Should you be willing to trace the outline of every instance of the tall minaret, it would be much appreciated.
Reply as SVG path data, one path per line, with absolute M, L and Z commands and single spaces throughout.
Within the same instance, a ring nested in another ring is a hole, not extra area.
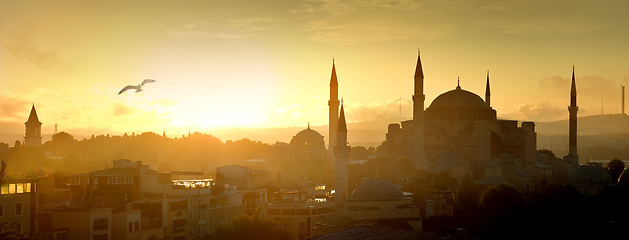
M 42 145 L 41 140 L 42 142 L 41 127 L 42 123 L 38 119 L 37 114 L 33 103 L 33 105 L 28 119 L 25 123 L 25 133 L 24 138 L 25 140 L 24 145 L 30 147 L 38 147 Z
M 490 100 L 490 92 L 489 75 L 489 71 L 488 69 L 487 74 L 486 87 L 485 100 L 487 105 L 491 107 Z
M 336 207 L 342 207 L 342 204 L 348 193 L 348 159 L 350 151 L 350 148 L 347 143 L 347 130 L 344 112 L 342 103 L 341 105 L 340 116 L 338 121 L 337 136 L 337 142 L 334 148 L 335 162 L 335 203 Z
M 330 100 L 328 101 L 329 111 L 329 138 L 328 149 L 331 150 L 336 146 L 336 142 L 337 138 L 336 133 L 337 129 L 339 108 L 338 92 L 338 88 L 337 75 L 336 75 L 334 59 L 333 60 L 333 64 L 330 83 Z
M 578 166 L 577 142 L 577 113 L 578 109 L 577 102 L 576 97 L 577 99 L 577 94 L 576 87 L 574 71 L 574 67 L 573 65 L 572 81 L 570 95 L 570 106 L 568 107 L 569 113 L 569 153 L 563 158 Z
M 423 90 L 424 77 L 421 62 L 420 55 L 418 49 L 418 56 L 415 75 L 414 78 L 413 112 L 412 148 L 411 158 L 417 169 L 427 169 L 427 164 L 424 140 L 424 105 L 425 97 Z

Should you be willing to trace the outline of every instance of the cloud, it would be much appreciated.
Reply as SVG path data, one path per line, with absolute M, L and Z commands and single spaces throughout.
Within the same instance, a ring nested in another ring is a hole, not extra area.
M 521 105 L 515 110 L 511 112 L 504 114 L 498 113 L 499 117 L 505 119 L 510 119 L 522 121 L 542 121 L 542 122 L 558 120 L 567 118 L 567 112 L 566 108 L 559 108 L 554 106 L 547 102 L 535 104 L 529 104 Z
M 309 12 L 320 11 L 331 14 L 336 15 L 348 14 L 360 11 L 376 8 L 390 9 L 407 10 L 414 9 L 419 6 L 415 1 L 407 0 L 309 0 L 307 4 L 302 4 L 302 12 Z
M 575 80 L 579 103 L 590 104 L 594 99 L 596 103 L 600 103 L 600 99 L 616 100 L 620 100 L 620 86 L 621 82 L 610 78 L 605 78 L 600 76 L 586 75 L 582 76 L 576 75 Z M 539 87 L 541 92 L 543 93 L 561 97 L 567 100 L 569 95 L 571 83 L 571 78 L 563 77 L 555 75 L 556 76 L 545 77 L 539 81 Z
M 393 99 L 388 101 L 376 102 L 366 105 L 359 105 L 347 104 L 345 105 L 346 117 L 354 120 L 347 120 L 353 122 L 360 121 L 381 120 L 396 119 L 400 118 L 407 119 L 412 116 L 412 99 Z
M 263 17 L 249 17 L 247 18 L 233 19 L 219 24 L 203 21 L 185 24 L 175 29 L 167 31 L 169 34 L 178 38 L 186 39 L 193 38 L 205 38 L 228 39 L 238 39 L 249 38 L 257 36 L 257 32 L 267 30 L 271 28 L 271 23 L 281 22 L 286 21 L 286 19 Z
M 113 105 L 113 115 L 116 116 L 120 116 L 127 115 L 133 113 L 133 112 L 129 107 L 122 103 L 121 103 L 118 102 Z
M 18 59 L 32 64 L 38 67 L 38 68 L 47 69 L 62 67 L 67 67 L 67 63 L 59 57 L 57 53 L 52 51 L 42 50 L 32 45 L 30 40 L 27 38 L 23 38 L 12 42 L 13 43 L 2 42 L 2 44 L 9 54 Z
M 23 114 L 31 109 L 29 107 L 29 102 L 22 99 L 16 97 L 6 96 L 3 93 L 0 97 L 0 121 L 16 121 L 25 120 L 28 116 Z

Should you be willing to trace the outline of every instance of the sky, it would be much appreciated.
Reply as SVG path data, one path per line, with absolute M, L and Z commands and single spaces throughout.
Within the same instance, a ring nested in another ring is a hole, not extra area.
M 146 131 L 176 133 L 192 131 L 209 132 L 213 129 L 295 127 L 327 125 L 329 86 L 333 58 L 335 63 L 339 82 L 339 96 L 343 98 L 348 122 L 357 122 L 383 118 L 410 118 L 413 80 L 419 48 L 425 77 L 426 108 L 441 93 L 454 89 L 459 77 L 461 87 L 484 97 L 487 70 L 490 75 L 493 108 L 497 110 L 499 118 L 527 121 L 551 121 L 568 118 L 571 67 L 575 67 L 580 116 L 620 112 L 620 85 L 629 83 L 629 3 L 622 1 L 489 1 L 335 0 L 251 1 L 24 1 L 0 0 L 0 132 L 22 133 L 32 104 L 36 106 L 44 135 L 53 133 L 55 123 L 63 130 L 87 135 Z M 121 88 L 148 78 L 158 81 L 144 86 L 141 93 L 128 92 L 118 95 Z

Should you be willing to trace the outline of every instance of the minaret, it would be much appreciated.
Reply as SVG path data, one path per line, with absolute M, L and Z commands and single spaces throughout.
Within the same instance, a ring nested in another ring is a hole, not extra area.
M 490 100 L 490 92 L 489 75 L 489 71 L 488 69 L 487 74 L 486 87 L 485 100 L 487 104 L 487 105 L 491 107 Z
M 42 145 L 41 140 L 42 142 L 41 127 L 42 123 L 38 119 L 37 114 L 33 103 L 33 105 L 28 119 L 25 123 L 25 133 L 24 138 L 25 140 L 24 145 L 30 147 L 38 147 Z
M 577 97 L 576 85 L 574 71 L 574 67 L 573 65 L 572 81 L 570 95 L 570 106 L 568 107 L 569 113 L 569 153 L 563 158 L 566 160 L 578 166 L 577 142 L 577 113 L 578 109 L 576 97 Z
M 414 78 L 413 112 L 413 120 L 412 141 L 411 158 L 417 169 L 427 169 L 427 164 L 424 140 L 424 106 L 425 96 L 423 92 L 423 88 L 424 78 L 419 51 L 418 49 L 418 56 L 415 75 Z
M 337 132 L 338 116 L 339 111 L 338 88 L 337 75 L 336 75 L 334 59 L 333 60 L 333 64 L 330 82 L 330 100 L 328 101 L 329 111 L 329 138 L 328 149 L 331 150 L 336 146 L 337 136 L 336 137 Z
M 347 197 L 348 191 L 348 159 L 350 151 L 350 148 L 347 144 L 347 130 L 344 112 L 342 103 L 341 105 L 340 116 L 338 121 L 337 136 L 337 143 L 334 148 L 335 162 L 335 204 L 338 208 L 342 207 L 343 200 Z

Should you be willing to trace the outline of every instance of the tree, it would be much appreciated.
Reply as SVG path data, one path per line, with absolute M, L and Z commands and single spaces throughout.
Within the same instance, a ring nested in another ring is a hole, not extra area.
M 614 181 L 617 181 L 623 172 L 625 168 L 625 164 L 623 161 L 616 158 L 614 158 L 614 159 L 607 163 L 606 168 L 607 171 L 611 176 Z
M 4 223 L 0 223 L 0 239 L 7 240 L 28 240 L 29 238 L 22 233 L 17 230 L 17 223 L 10 224 L 6 222 L 2 222 Z
M 481 221 L 483 224 L 481 232 L 483 232 L 491 238 L 495 237 L 508 238 L 517 238 L 522 234 L 521 229 L 524 221 L 526 204 L 524 195 L 516 188 L 512 185 L 506 184 L 498 184 L 485 191 L 481 196 L 479 206 Z
M 461 185 L 459 191 L 459 201 L 463 208 L 470 213 L 475 211 L 478 205 L 480 196 L 480 192 L 474 183 L 472 178 L 468 172 L 462 177 Z

